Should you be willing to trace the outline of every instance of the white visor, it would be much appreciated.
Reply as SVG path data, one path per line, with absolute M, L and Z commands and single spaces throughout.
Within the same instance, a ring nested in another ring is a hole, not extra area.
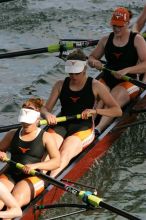
M 18 117 L 18 122 L 22 123 L 23 121 L 23 123 L 32 124 L 35 122 L 36 122 L 36 121 L 40 116 L 40 112 L 35 111 L 35 110 L 24 108 L 23 107 L 20 111 L 20 113 Z
M 65 72 L 68 73 L 79 73 L 83 71 L 87 63 L 86 61 L 76 60 L 67 60 L 65 64 Z

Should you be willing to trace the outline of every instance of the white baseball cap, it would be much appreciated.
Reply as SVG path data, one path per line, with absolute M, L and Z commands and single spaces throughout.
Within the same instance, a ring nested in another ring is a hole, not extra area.
M 27 108 L 22 108 L 20 111 L 18 118 L 18 122 L 22 123 L 23 121 L 23 123 L 32 124 L 35 122 L 36 122 L 36 121 L 40 116 L 40 112 Z
M 86 61 L 78 60 L 67 60 L 65 64 L 65 72 L 68 73 L 78 73 L 82 72 L 87 64 L 87 62 Z

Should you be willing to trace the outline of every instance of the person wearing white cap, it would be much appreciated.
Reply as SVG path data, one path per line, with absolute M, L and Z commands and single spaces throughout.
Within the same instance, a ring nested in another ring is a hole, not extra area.
M 98 115 L 96 114 L 116 117 L 117 116 L 121 116 L 122 112 L 119 106 L 110 94 L 104 85 L 98 81 L 88 76 L 86 71 L 87 67 L 86 55 L 78 48 L 68 55 L 67 60 L 65 64 L 65 72 L 69 75 L 63 80 L 57 81 L 53 87 L 51 94 L 42 111 L 49 124 L 53 125 L 48 132 L 50 132 L 55 139 L 60 150 L 61 156 L 61 164 L 59 168 L 51 172 L 51 176 L 55 176 L 65 167 L 66 167 L 70 160 L 81 152 L 83 148 L 90 144 L 94 138 L 94 127 L 92 118 L 87 116 Z M 63 122 L 56 125 L 57 123 L 56 116 L 51 113 L 58 99 L 60 99 L 61 105 L 61 115 L 67 116 L 72 115 L 81 114 L 83 119 Z M 102 101 L 109 107 L 106 109 L 98 109 L 94 108 L 94 103 L 100 99 L 104 100 Z
M 0 176 L 0 183 L 3 183 L 12 194 L 17 201 L 20 207 L 26 205 L 41 192 L 44 188 L 45 182 L 37 177 L 29 175 L 30 170 L 35 169 L 41 170 L 46 172 L 58 168 L 60 164 L 60 154 L 55 141 L 51 135 L 43 129 L 39 128 L 38 125 L 40 118 L 40 110 L 44 103 L 43 99 L 37 98 L 32 98 L 23 103 L 23 104 L 18 117 L 18 121 L 22 124 L 22 127 L 16 130 L 12 130 L 8 132 L 0 142 L 0 160 L 4 160 L 7 156 L 6 152 L 9 151 L 11 154 L 11 159 L 16 162 L 24 164 L 24 167 L 21 171 L 12 165 L 7 168 Z M 0 201 L 0 210 L 3 208 L 5 201 Z M 49 159 L 45 159 L 45 155 L 49 155 Z

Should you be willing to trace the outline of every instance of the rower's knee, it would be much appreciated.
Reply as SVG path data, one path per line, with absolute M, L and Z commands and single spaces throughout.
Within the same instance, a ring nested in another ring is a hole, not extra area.
M 12 193 L 15 198 L 20 206 L 21 207 L 22 207 L 30 202 L 32 197 L 32 192 L 31 192 L 32 190 L 29 185 L 30 184 L 28 184 L 24 181 L 22 181 L 18 183 L 14 189 Z M 23 189 L 25 190 L 22 190 Z

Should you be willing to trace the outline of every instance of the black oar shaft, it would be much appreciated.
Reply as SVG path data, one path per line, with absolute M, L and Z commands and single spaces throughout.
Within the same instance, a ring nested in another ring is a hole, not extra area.
M 126 212 L 122 210 L 117 209 L 117 208 L 110 205 L 102 201 L 100 203 L 100 207 L 107 209 L 113 212 L 126 218 L 130 220 L 141 220 L 141 219 L 135 216 L 133 216 L 129 213 Z
M 84 202 L 90 206 L 93 207 L 97 207 L 99 206 L 106 209 L 111 211 L 119 215 L 131 220 L 140 220 L 140 219 L 132 215 L 131 214 L 119 209 L 108 204 L 102 201 L 102 199 L 94 195 L 90 192 L 81 191 L 78 189 L 62 182 L 51 177 L 43 173 L 39 172 L 35 170 L 31 170 L 33 171 L 30 171 L 30 174 L 34 176 L 34 175 L 49 182 L 51 184 L 57 187 L 75 195 L 79 197 Z M 16 163 L 15 161 L 8 159 L 5 160 L 5 161 L 16 166 L 19 169 L 23 169 L 24 165 L 19 163 Z
M 131 123 L 127 123 L 127 124 L 116 127 L 114 127 L 116 128 L 112 130 L 115 130 L 122 129 L 135 126 L 139 125 L 144 124 L 146 123 L 146 120 L 143 120 L 139 121 Z
M 0 127 L 0 133 L 10 131 L 8 130 L 16 129 L 22 126 L 20 125 L 22 124 L 16 124 L 12 125 L 4 126 Z
M 0 0 L 0 3 L 13 1 L 15 0 Z
M 31 55 L 35 54 L 44 53 L 48 52 L 48 48 L 46 47 L 47 48 L 42 48 L 34 49 L 26 50 L 13 52 L 2 54 L 0 54 L 0 59 L 9 58 L 21 56 L 27 55 Z
M 1 54 L 0 55 L 0 59 L 16 57 L 20 56 L 29 55 L 37 54 L 42 53 L 48 53 L 61 52 L 74 49 L 75 48 L 83 48 L 87 47 L 94 46 L 98 43 L 98 40 L 86 40 L 88 41 L 72 42 L 60 42 L 56 44 L 49 45 L 48 47 L 34 49 L 30 49 L 26 50 L 12 52 Z

